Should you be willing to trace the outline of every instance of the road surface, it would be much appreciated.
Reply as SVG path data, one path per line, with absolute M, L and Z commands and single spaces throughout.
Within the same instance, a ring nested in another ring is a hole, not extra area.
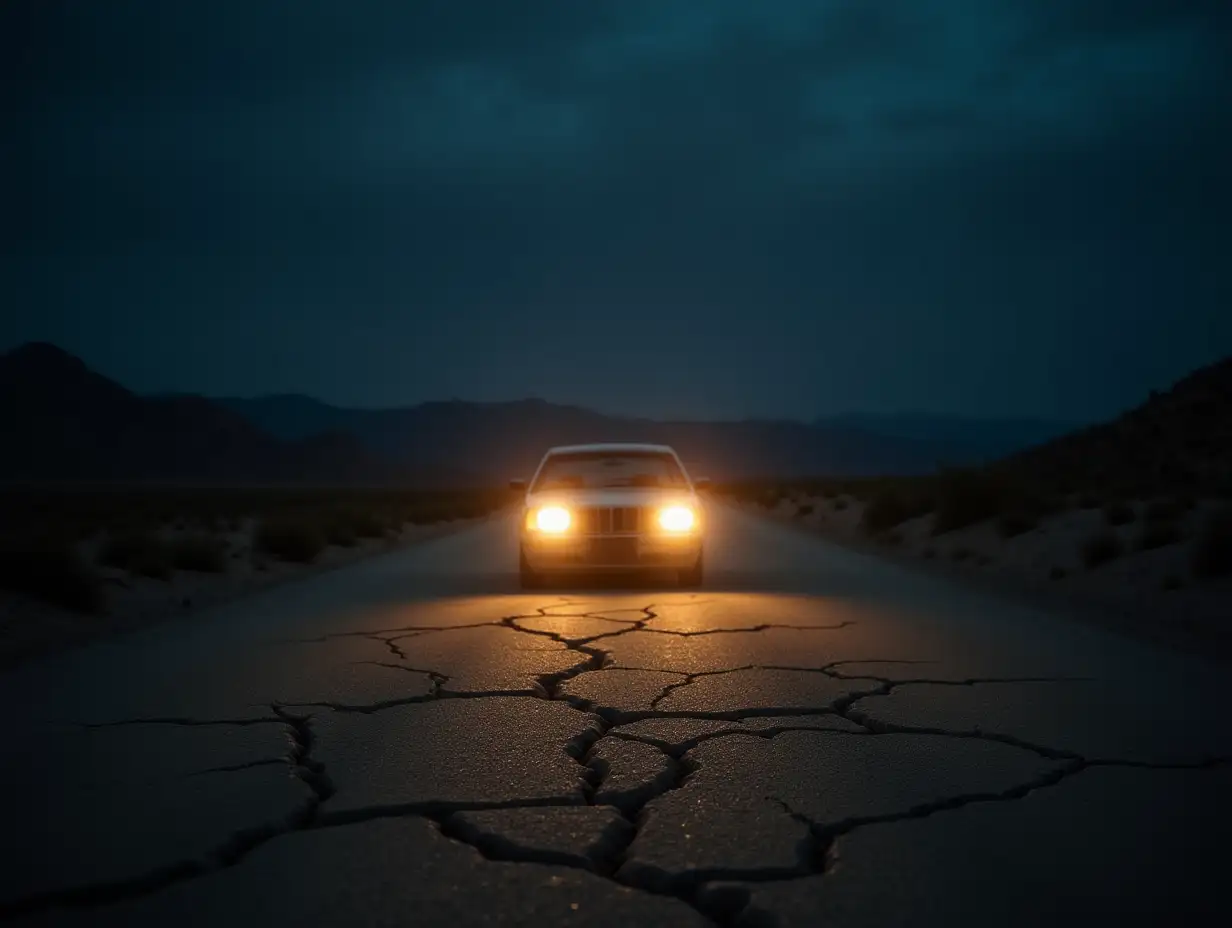
M 518 593 L 515 583 L 515 522 L 503 517 L 448 537 L 16 670 L 0 678 L 7 717 L 0 913 L 17 924 L 67 926 L 692 926 L 1177 924 L 1223 910 L 1232 816 L 1232 691 L 1225 668 L 1137 643 L 836 547 L 744 512 L 714 506 L 706 588 L 686 593 L 663 584 Z

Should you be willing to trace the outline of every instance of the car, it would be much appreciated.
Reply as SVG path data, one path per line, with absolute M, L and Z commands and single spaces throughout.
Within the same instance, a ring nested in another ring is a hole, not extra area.
M 548 574 L 674 571 L 681 586 L 697 586 L 703 582 L 705 517 L 698 491 L 710 485 L 708 479 L 692 479 L 676 451 L 669 445 L 620 442 L 554 446 L 545 453 L 531 480 L 511 480 L 511 488 L 525 492 L 520 523 L 519 570 L 522 589 L 540 588 Z

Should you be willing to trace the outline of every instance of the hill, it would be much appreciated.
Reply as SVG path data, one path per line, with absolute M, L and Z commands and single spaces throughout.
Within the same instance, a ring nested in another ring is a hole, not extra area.
M 0 461 L 0 476 L 9 481 L 196 481 L 221 482 L 352 481 L 380 477 L 383 464 L 354 437 L 344 433 L 324 434 L 296 441 L 278 440 L 237 414 L 200 396 L 142 397 L 88 368 L 81 360 L 48 343 L 30 343 L 0 357 L 0 431 L 5 435 L 5 452 Z
M 1148 496 L 1171 493 L 1232 495 L 1232 357 L 1190 373 L 1165 391 L 1154 391 L 1145 402 L 1109 422 L 1087 427 L 1012 455 L 997 465 L 998 469 L 1057 487 L 1115 493 L 1124 496 Z
M 872 414 L 852 413 L 817 418 L 813 424 L 820 427 L 835 426 L 857 429 L 877 434 L 930 442 L 951 447 L 951 458 L 966 463 L 990 462 L 1026 448 L 1040 444 L 1082 427 L 1082 422 L 1020 417 L 968 417 L 936 415 L 922 412 L 907 412 L 888 414 Z

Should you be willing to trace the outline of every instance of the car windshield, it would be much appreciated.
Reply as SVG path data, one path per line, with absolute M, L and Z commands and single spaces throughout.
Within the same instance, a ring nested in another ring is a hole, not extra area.
M 580 452 L 553 455 L 544 463 L 532 490 L 543 490 L 632 487 L 682 488 L 688 486 L 685 477 L 674 457 L 668 454 L 651 452 Z

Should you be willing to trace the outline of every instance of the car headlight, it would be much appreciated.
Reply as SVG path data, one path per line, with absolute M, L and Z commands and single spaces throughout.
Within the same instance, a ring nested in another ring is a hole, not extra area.
M 535 527 L 542 532 L 559 534 L 568 530 L 571 524 L 571 514 L 566 508 L 555 506 L 549 506 L 538 510 L 535 514 L 534 521 Z
M 695 526 L 696 518 L 692 509 L 686 506 L 670 506 L 661 510 L 658 515 L 658 523 L 664 530 L 674 532 L 688 532 Z

